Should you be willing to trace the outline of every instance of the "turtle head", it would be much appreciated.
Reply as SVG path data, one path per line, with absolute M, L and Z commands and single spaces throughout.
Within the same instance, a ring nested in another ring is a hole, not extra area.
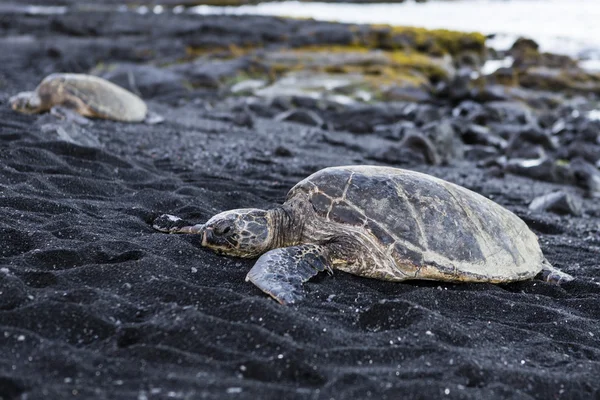
M 41 107 L 41 100 L 36 92 L 22 92 L 14 96 L 9 99 L 9 103 L 12 109 L 19 112 L 24 113 L 30 114 L 39 112 Z
M 272 223 L 268 211 L 259 209 L 237 209 L 224 212 L 213 216 L 203 227 L 202 246 L 206 247 L 220 254 L 249 258 L 257 257 L 270 249 L 273 235 Z

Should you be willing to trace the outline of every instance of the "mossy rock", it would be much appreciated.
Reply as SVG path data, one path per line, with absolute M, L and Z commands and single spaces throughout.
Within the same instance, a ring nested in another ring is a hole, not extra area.
M 519 38 L 512 46 L 508 53 L 514 58 L 513 66 L 522 69 L 529 67 L 539 67 L 541 66 L 551 68 L 572 68 L 577 67 L 577 62 L 568 56 L 544 52 L 539 52 L 539 47 L 537 43 L 531 39 Z
M 590 73 L 578 68 L 563 69 L 543 67 L 532 67 L 519 74 L 519 82 L 522 87 L 533 89 L 558 92 L 588 94 L 591 93 L 600 94 L 600 76 L 597 74 Z
M 503 85 L 504 86 L 510 86 L 514 87 L 519 85 L 519 76 L 515 68 L 509 67 L 501 67 L 491 74 L 485 78 L 488 83 Z
M 390 51 L 372 50 L 358 46 L 309 46 L 290 50 L 285 50 L 263 54 L 255 61 L 264 63 L 275 77 L 288 72 L 307 69 L 330 73 L 357 73 L 369 76 L 377 76 L 393 81 L 398 78 L 415 75 L 425 77 L 425 81 L 434 82 L 447 79 L 454 73 L 450 57 L 440 58 L 433 57 L 413 51 Z
M 367 47 L 374 48 L 379 48 L 389 50 L 405 50 L 410 49 L 436 56 L 448 54 L 455 56 L 465 51 L 470 51 L 479 54 L 485 54 L 486 49 L 485 44 L 485 36 L 480 33 L 467 33 L 442 29 L 431 30 L 423 28 L 403 27 L 384 25 L 371 25 L 366 29 L 359 33 L 357 39 L 358 43 Z

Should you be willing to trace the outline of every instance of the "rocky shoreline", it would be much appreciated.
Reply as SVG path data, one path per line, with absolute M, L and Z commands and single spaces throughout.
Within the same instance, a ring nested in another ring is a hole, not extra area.
M 600 76 L 584 71 L 568 57 L 540 53 L 532 40 L 521 39 L 504 55 L 489 50 L 481 34 L 264 17 L 81 11 L 51 16 L 5 12 L 0 15 L 0 203 L 4 217 L 0 226 L 0 326 L 6 340 L 0 344 L 0 398 L 299 398 L 420 398 L 591 398 L 600 393 L 596 378 L 600 373 L 600 200 L 600 119 L 597 112 Z M 537 280 L 503 285 L 380 282 L 339 273 L 309 282 L 309 300 L 292 307 L 280 307 L 243 280 L 253 261 L 222 258 L 199 248 L 194 238 L 155 233 L 149 223 L 164 212 L 203 222 L 218 211 L 240 207 L 266 207 L 282 201 L 291 185 L 322 167 L 349 164 L 380 164 L 423 171 L 470 188 L 517 213 L 538 235 L 547 259 L 578 279 L 559 288 Z M 30 116 L 15 113 L 6 106 L 10 95 L 33 88 L 51 72 L 90 73 L 104 77 L 144 97 L 150 109 L 166 118 L 160 126 L 95 120 L 84 126 L 48 115 Z M 513 61 L 488 74 L 489 59 Z

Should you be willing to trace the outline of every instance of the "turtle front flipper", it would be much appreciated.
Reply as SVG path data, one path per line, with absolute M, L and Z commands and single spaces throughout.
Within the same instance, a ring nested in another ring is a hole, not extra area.
M 80 125 L 87 125 L 91 122 L 79 113 L 76 109 L 69 106 L 62 105 L 55 105 L 50 110 L 51 115 L 68 122 L 73 122 Z
M 306 244 L 292 247 L 274 249 L 262 255 L 247 275 L 246 281 L 250 281 L 263 291 L 271 296 L 281 304 L 290 304 L 303 298 L 302 284 L 319 273 L 326 270 L 332 272 L 328 248 L 313 244 Z

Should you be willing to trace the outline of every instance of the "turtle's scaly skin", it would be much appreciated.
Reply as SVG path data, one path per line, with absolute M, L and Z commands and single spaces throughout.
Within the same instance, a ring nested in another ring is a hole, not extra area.
M 412 279 L 431 279 L 449 281 L 499 282 L 522 280 L 533 277 L 541 271 L 544 258 L 536 236 L 519 217 L 492 201 L 467 189 L 422 173 L 392 168 L 367 166 L 325 168 L 303 180 L 290 190 L 286 203 L 313 215 L 303 215 L 305 224 L 302 243 L 324 243 L 343 235 L 346 249 L 341 254 L 355 253 L 353 260 L 333 259 L 334 267 L 357 275 L 393 281 Z M 302 207 L 307 202 L 311 207 Z
M 22 92 L 10 99 L 11 106 L 14 110 L 26 113 L 38 113 L 47 111 L 56 106 L 62 106 L 73 110 L 86 117 L 101 118 L 127 122 L 140 122 L 145 119 L 147 112 L 147 107 L 144 101 L 132 93 L 104 79 L 90 75 L 80 74 L 51 74 L 40 83 L 34 92 Z

